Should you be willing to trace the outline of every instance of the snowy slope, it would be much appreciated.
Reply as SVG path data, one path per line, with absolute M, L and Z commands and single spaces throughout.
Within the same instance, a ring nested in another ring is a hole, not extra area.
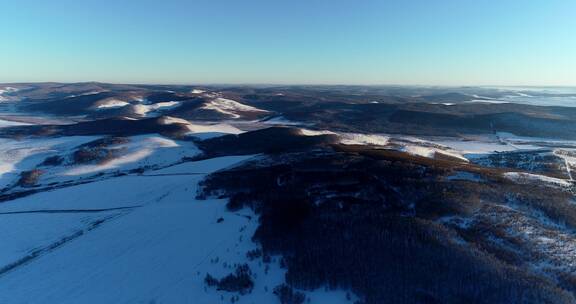
M 36 184 L 45 185 L 52 183 L 60 183 L 68 181 L 76 181 L 80 178 L 89 178 L 96 175 L 120 173 L 140 168 L 156 168 L 170 165 L 180 162 L 183 158 L 196 156 L 199 152 L 195 145 L 188 141 L 177 141 L 158 135 L 151 134 L 130 137 L 126 138 L 127 142 L 106 147 L 109 151 L 115 151 L 113 158 L 91 163 L 78 163 L 74 161 L 73 153 L 78 150 L 81 145 L 89 143 L 100 138 L 95 136 L 59 137 L 61 138 L 16 140 L 8 139 L 0 139 L 0 187 L 12 186 L 19 178 L 21 172 L 38 169 L 43 172 Z M 64 160 L 61 164 L 53 166 L 46 166 L 41 164 L 50 156 L 59 156 Z
M 164 166 L 175 163 L 185 157 L 191 157 L 197 155 L 199 152 L 193 144 L 188 142 L 176 141 L 157 135 L 142 135 L 130 137 L 128 143 L 115 146 L 113 148 L 123 151 L 122 155 L 104 163 L 87 165 L 75 166 L 60 173 L 60 175 L 69 176 L 75 176 L 91 174 L 105 171 L 118 170 L 124 171 L 149 166 Z
M 77 136 L 73 137 L 68 137 L 44 139 L 26 139 L 22 140 L 4 139 L 0 139 L 0 187 L 5 187 L 13 182 L 17 179 L 20 172 L 30 170 L 34 168 L 44 161 L 49 156 L 64 153 L 71 150 L 75 147 L 97 139 L 99 137 L 89 136 Z

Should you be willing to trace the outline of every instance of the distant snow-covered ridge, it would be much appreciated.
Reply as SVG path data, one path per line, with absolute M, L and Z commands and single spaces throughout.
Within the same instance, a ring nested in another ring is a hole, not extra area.
M 216 111 L 229 116 L 235 119 L 242 117 L 239 113 L 244 112 L 250 112 L 267 113 L 268 111 L 247 105 L 241 103 L 233 100 L 219 97 L 212 100 L 206 103 L 202 107 L 203 109 L 212 110 Z
M 96 109 L 101 109 L 120 108 L 131 104 L 125 101 L 113 98 L 109 98 L 104 100 L 96 105 Z
M 305 136 L 330 135 L 337 135 L 340 139 L 340 143 L 346 145 L 368 145 L 379 146 L 408 153 L 414 155 L 433 159 L 443 157 L 448 157 L 466 162 L 473 162 L 493 154 L 518 152 L 519 153 L 533 153 L 540 150 L 540 155 L 553 155 L 562 159 L 565 169 L 567 177 L 566 179 L 527 173 L 528 175 L 511 172 L 506 177 L 517 182 L 525 183 L 538 181 L 554 185 L 569 186 L 574 179 L 574 171 L 576 167 L 576 142 L 566 140 L 564 141 L 544 138 L 522 137 L 507 133 L 499 133 L 494 136 L 480 137 L 475 140 L 471 140 L 436 138 L 423 139 L 410 136 L 405 136 L 381 134 L 366 134 L 339 132 L 324 130 L 313 130 L 301 128 L 300 133 Z M 575 147 L 561 149 L 551 148 L 550 145 L 571 146 Z
M 405 137 L 400 140 L 389 135 L 375 134 L 348 133 L 344 132 L 336 132 L 324 130 L 316 131 L 318 130 L 300 129 L 301 134 L 306 136 L 329 135 L 337 135 L 340 139 L 340 143 L 346 145 L 362 145 L 385 146 L 414 155 L 430 158 L 435 158 L 437 154 L 441 154 L 462 160 L 463 161 L 468 162 L 468 160 L 460 153 L 446 146 L 442 146 L 434 143 L 414 138 Z
M 15 100 L 14 99 L 13 97 L 9 96 L 9 95 L 18 91 L 20 90 L 18 88 L 10 87 L 2 87 L 4 88 L 0 88 L 0 102 L 11 101 Z
M 135 113 L 136 114 L 142 116 L 149 116 L 152 112 L 166 110 L 175 108 L 182 104 L 180 103 L 182 102 L 174 101 L 170 101 L 166 102 L 162 102 L 151 104 L 139 104 L 133 105 L 133 109 Z
M 131 107 L 132 110 L 136 115 L 144 117 L 155 116 L 159 114 L 158 112 L 173 109 L 181 105 L 181 101 L 170 101 L 154 103 L 146 103 L 145 100 L 133 100 L 139 103 L 132 103 L 128 101 L 114 98 L 109 98 L 101 101 L 97 103 L 94 107 L 95 110 L 104 110 L 122 108 L 127 107 Z

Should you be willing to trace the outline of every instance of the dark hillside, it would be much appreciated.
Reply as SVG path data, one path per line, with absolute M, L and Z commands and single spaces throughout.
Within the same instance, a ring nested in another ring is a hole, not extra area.
M 104 135 L 127 136 L 156 133 L 174 137 L 182 135 L 188 131 L 186 127 L 180 124 L 163 124 L 161 118 L 150 118 L 137 120 L 127 119 L 106 119 L 89 121 L 66 125 L 38 125 L 9 127 L 0 129 L 0 137 L 20 138 L 27 137 L 67 136 L 100 135 Z
M 314 148 L 326 147 L 337 142 L 337 137 L 332 135 L 308 136 L 302 135 L 298 129 L 281 127 L 273 127 L 244 133 L 237 135 L 228 135 L 198 142 L 198 146 L 203 150 L 207 157 L 211 157 L 225 155 L 236 155 L 266 153 L 277 153 L 289 151 L 301 151 Z
M 364 303 L 512 303 L 521 298 L 523 303 L 573 303 L 575 299 L 571 293 L 558 287 L 556 280 L 529 270 L 530 256 L 520 239 L 510 248 L 492 240 L 497 237 L 506 238 L 503 227 L 490 224 L 491 218 L 483 216 L 487 210 L 510 204 L 510 193 L 515 195 L 517 204 L 534 214 L 543 213 L 555 221 L 568 223 L 576 228 L 576 212 L 566 213 L 571 195 L 560 189 L 547 189 L 545 197 L 532 187 L 516 185 L 501 178 L 498 170 L 452 161 L 436 161 L 396 152 L 358 147 L 347 147 L 339 152 L 320 151 L 316 152 L 281 154 L 263 162 L 256 161 L 234 169 L 213 174 L 204 183 L 204 196 L 225 190 L 230 199 L 228 207 L 233 210 L 248 206 L 260 214 L 260 225 L 254 237 L 267 254 L 280 254 L 288 270 L 286 281 L 292 288 L 313 289 L 323 287 L 350 289 L 362 297 Z M 483 218 L 468 227 L 449 224 L 445 220 L 454 218 Z M 478 176 L 478 180 L 452 179 L 459 171 Z

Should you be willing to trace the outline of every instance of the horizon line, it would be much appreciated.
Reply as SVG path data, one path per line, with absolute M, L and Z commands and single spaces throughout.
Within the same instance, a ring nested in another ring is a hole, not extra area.
M 401 87 L 445 87 L 449 88 L 460 87 L 497 87 L 542 88 L 576 88 L 576 85 L 555 85 L 545 84 L 541 85 L 529 84 L 456 84 L 413 84 L 391 83 L 381 83 L 377 84 L 373 83 L 358 84 L 334 83 L 260 83 L 256 82 L 252 83 L 218 82 L 117 82 L 95 81 L 17 81 L 15 82 L 0 82 L 0 85 L 14 85 L 37 84 L 92 84 L 123 85 L 139 85 L 184 86 L 271 86 L 347 86 L 370 87 L 385 86 L 392 87 L 396 86 Z

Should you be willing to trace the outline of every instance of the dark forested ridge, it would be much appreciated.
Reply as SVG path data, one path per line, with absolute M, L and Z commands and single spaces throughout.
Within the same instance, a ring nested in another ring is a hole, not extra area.
M 574 276 L 569 270 L 545 273 L 536 271 L 532 266 L 540 261 L 523 240 L 507 234 L 508 227 L 489 216 L 504 207 L 523 211 L 501 215 L 515 219 L 514 223 L 530 220 L 533 214 L 543 214 L 552 221 L 566 223 L 570 227 L 576 226 L 576 212 L 567 212 L 570 194 L 560 189 L 546 189 L 546 195 L 534 187 L 517 185 L 499 178 L 499 170 L 449 161 L 433 161 L 404 154 L 363 147 L 337 147 L 315 152 L 277 154 L 264 161 L 256 161 L 234 169 L 213 174 L 205 182 L 203 196 L 225 190 L 230 201 L 227 207 L 233 211 L 247 206 L 260 215 L 260 226 L 252 239 L 260 244 L 265 254 L 280 254 L 287 269 L 286 282 L 291 287 L 306 290 L 327 286 L 331 288 L 352 290 L 365 303 L 574 303 Z M 477 176 L 477 181 L 450 178 L 463 172 Z

